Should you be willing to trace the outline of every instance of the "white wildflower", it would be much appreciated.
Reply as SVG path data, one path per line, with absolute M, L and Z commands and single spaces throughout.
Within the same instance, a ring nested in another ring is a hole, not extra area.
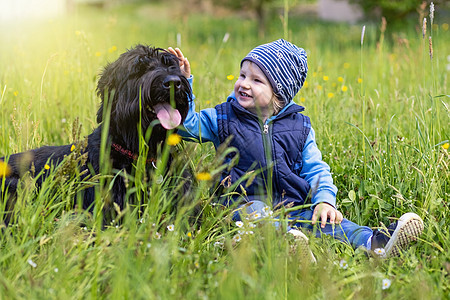
M 240 234 L 236 234 L 233 238 L 233 242 L 236 242 L 234 243 L 239 242 L 242 240 L 242 239 Z
M 271 216 L 273 215 L 273 211 L 271 210 L 269 206 L 265 206 L 263 209 L 264 216 L 267 217 L 267 216 Z
M 175 225 L 171 224 L 167 226 L 167 229 L 170 231 L 174 231 L 174 226 Z
M 340 259 L 339 265 L 342 269 L 346 269 L 348 268 L 348 264 L 346 260 L 342 259 L 341 261 Z
M 27 263 L 34 268 L 38 267 L 37 266 L 37 264 L 30 259 L 29 260 L 28 258 Z
M 240 228 L 242 228 L 244 224 L 242 221 L 236 221 L 235 225 Z
M 257 220 L 255 219 L 260 219 L 262 217 L 261 213 L 257 212 L 258 213 L 255 213 L 252 215 L 252 219 Z
M 383 257 L 387 254 L 386 253 L 384 248 L 376 248 L 375 250 L 374 248 L 374 253 L 381 257 Z
M 388 289 L 391 285 L 391 280 L 390 280 L 386 278 L 385 277 L 382 281 L 382 288 L 383 290 Z
M 158 232 L 155 233 L 155 238 L 158 239 L 162 238 L 161 237 L 161 234 Z

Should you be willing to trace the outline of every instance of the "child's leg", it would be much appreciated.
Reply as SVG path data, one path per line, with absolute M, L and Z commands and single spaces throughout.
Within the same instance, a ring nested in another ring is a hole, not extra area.
M 317 222 L 314 227 L 311 222 L 313 211 L 309 209 L 302 210 L 291 213 L 289 219 L 295 221 L 294 227 L 302 227 L 316 232 L 316 236 L 319 237 L 323 234 L 331 235 L 335 238 L 348 243 L 355 249 L 362 246 L 369 250 L 374 250 L 376 254 L 384 257 L 395 256 L 399 255 L 400 251 L 408 247 L 411 241 L 417 240 L 423 230 L 424 226 L 422 219 L 416 213 L 407 213 L 401 216 L 398 221 L 390 225 L 386 231 L 374 231 L 368 227 L 364 226 L 360 226 L 344 218 L 340 224 L 326 224 L 325 228 L 320 227 L 321 222 Z M 234 220 L 241 220 L 241 215 L 247 214 L 255 218 L 264 217 L 268 207 L 263 201 L 254 200 L 240 207 L 240 212 L 234 215 Z M 288 232 L 292 233 L 295 236 L 305 236 L 300 232 L 292 228 L 288 228 Z M 280 222 L 273 222 L 276 227 L 280 226 Z M 377 250 L 385 250 L 378 253 Z
M 241 221 L 242 220 L 242 216 L 247 216 L 245 215 L 251 216 L 256 219 L 261 217 L 264 216 L 264 209 L 269 206 L 263 202 L 258 200 L 253 200 L 249 202 L 240 206 L 233 216 L 233 220 L 237 221 Z
M 360 226 L 344 218 L 340 224 L 333 224 L 327 223 L 324 228 L 320 228 L 320 222 L 317 222 L 315 226 L 310 223 L 313 215 L 313 210 L 305 209 L 290 214 L 290 220 L 298 220 L 293 226 L 306 228 L 316 232 L 316 236 L 319 237 L 323 234 L 330 235 L 337 239 L 348 243 L 355 249 L 361 246 L 371 250 L 371 238 L 373 235 L 373 230 L 366 226 Z
M 335 238 L 348 243 L 356 249 L 360 246 L 363 246 L 370 250 L 371 246 L 371 238 L 374 232 L 368 227 L 364 226 L 360 226 L 344 218 L 341 224 L 334 225 L 329 223 L 323 228 L 316 226 L 316 236 L 319 237 L 323 234 L 331 235 Z M 238 211 L 234 214 L 233 219 L 236 221 L 242 220 L 242 215 L 248 215 L 257 218 L 264 216 L 264 209 L 268 207 L 264 202 L 257 200 L 253 200 L 248 203 L 241 206 Z M 305 209 L 300 211 L 296 211 L 290 214 L 291 221 L 295 219 L 299 221 L 292 227 L 302 227 L 313 231 L 314 227 L 311 222 L 313 211 L 309 209 Z M 279 223 L 275 222 L 275 226 L 279 227 Z

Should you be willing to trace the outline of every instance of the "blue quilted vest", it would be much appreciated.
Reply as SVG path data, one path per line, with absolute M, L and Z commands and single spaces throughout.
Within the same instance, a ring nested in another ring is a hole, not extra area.
M 230 171 L 223 174 L 222 183 L 227 187 L 232 187 L 234 191 L 244 196 L 245 201 L 257 200 L 271 202 L 274 208 L 280 204 L 285 205 L 291 203 L 296 206 L 304 204 L 307 198 L 310 187 L 309 183 L 299 176 L 302 168 L 302 151 L 311 127 L 310 119 L 299 112 L 305 109 L 297 104 L 292 105 L 267 124 L 263 124 L 259 118 L 239 105 L 237 101 L 233 100 L 216 106 L 219 138 L 222 145 L 229 138 L 229 146 L 234 147 L 239 150 L 239 161 L 232 167 Z M 237 197 L 233 196 L 224 201 L 226 205 L 230 205 Z M 231 155 L 226 163 L 231 161 Z

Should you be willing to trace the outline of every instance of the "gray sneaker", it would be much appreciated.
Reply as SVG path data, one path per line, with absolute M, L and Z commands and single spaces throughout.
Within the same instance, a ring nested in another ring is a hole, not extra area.
M 415 213 L 406 213 L 400 217 L 397 222 L 390 224 L 387 230 L 379 229 L 374 231 L 374 234 L 372 238 L 372 244 L 371 248 L 375 254 L 381 257 L 388 257 L 399 256 L 400 252 L 408 247 L 411 242 L 417 240 L 424 228 L 423 220 Z
M 302 257 L 303 257 L 307 258 L 310 262 L 315 263 L 316 263 L 316 259 L 309 246 L 309 241 L 308 237 L 299 230 L 295 229 L 291 229 L 287 232 L 294 236 L 296 241 L 295 250 L 301 253 Z

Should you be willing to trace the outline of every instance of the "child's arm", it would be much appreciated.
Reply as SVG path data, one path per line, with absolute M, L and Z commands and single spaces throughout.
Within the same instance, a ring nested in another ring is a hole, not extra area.
M 314 206 L 314 211 L 312 219 L 314 225 L 318 218 L 321 220 L 321 226 L 324 227 L 326 223 L 327 219 L 329 219 L 331 223 L 340 223 L 342 220 L 342 215 L 339 211 L 335 209 L 337 188 L 333 183 L 333 180 L 330 171 L 330 167 L 322 159 L 322 155 L 316 144 L 314 131 L 312 127 L 308 136 L 302 153 L 303 159 L 303 164 L 300 176 L 306 180 L 307 180 L 313 190 L 312 202 Z
M 322 202 L 315 206 L 312 218 L 312 225 L 314 225 L 318 219 L 321 220 L 321 227 L 324 228 L 326 224 L 327 219 L 329 219 L 329 222 L 333 224 L 338 224 L 342 222 L 343 218 L 343 217 L 342 213 L 329 204 L 325 202 Z
M 216 147 L 220 144 L 218 136 L 217 113 L 214 108 L 202 109 L 199 114 L 195 110 L 195 97 L 193 94 L 189 103 L 189 109 L 188 114 L 183 124 L 185 130 L 179 130 L 178 133 L 184 138 L 201 142 L 205 142 L 212 141 Z M 188 80 L 192 89 L 193 77 L 191 73 L 190 63 L 179 48 L 174 48 L 170 47 L 166 50 L 179 58 L 180 62 L 180 68 L 183 74 Z

